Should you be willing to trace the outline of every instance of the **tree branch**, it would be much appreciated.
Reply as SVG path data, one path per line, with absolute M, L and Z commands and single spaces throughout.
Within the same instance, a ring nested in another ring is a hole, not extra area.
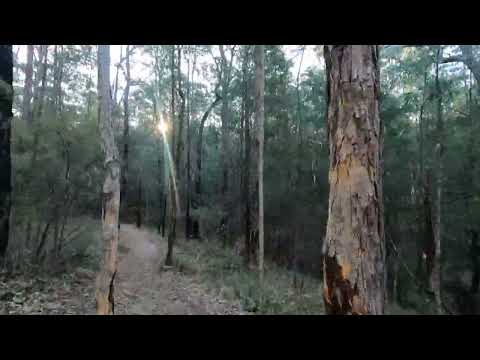
M 460 62 L 465 62 L 465 58 L 461 56 L 449 56 L 451 57 L 444 58 L 439 62 L 443 64 L 447 63 Z

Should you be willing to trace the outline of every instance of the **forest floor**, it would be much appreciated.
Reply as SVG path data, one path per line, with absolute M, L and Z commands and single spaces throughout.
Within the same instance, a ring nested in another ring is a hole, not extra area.
M 137 229 L 133 225 L 122 224 L 120 235 L 118 270 L 115 283 L 115 314 L 130 314 L 134 315 L 153 314 L 248 314 L 241 310 L 240 301 L 228 301 L 208 290 L 196 274 L 183 272 L 175 268 L 167 268 L 163 266 L 166 250 L 166 242 L 154 233 L 144 229 Z M 0 314 L 95 314 L 94 286 L 96 273 L 88 268 L 78 267 L 71 271 L 55 276 L 35 274 L 0 275 Z
M 195 315 L 220 314 L 246 314 L 240 310 L 240 304 L 230 303 L 208 291 L 208 290 L 198 277 L 192 274 L 186 274 L 175 268 L 167 268 L 163 266 L 166 252 L 166 241 L 159 241 L 157 236 L 145 229 L 138 229 L 131 225 L 121 225 L 121 237 L 119 249 L 120 259 L 118 269 L 116 304 L 116 314 L 172 314 Z

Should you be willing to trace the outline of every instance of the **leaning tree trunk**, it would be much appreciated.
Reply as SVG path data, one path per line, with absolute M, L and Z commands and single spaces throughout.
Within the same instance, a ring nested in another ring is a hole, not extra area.
M 12 45 L 0 45 L 0 259 L 4 258 L 8 244 L 10 219 L 12 186 L 11 185 L 11 151 L 10 147 L 11 129 L 13 94 L 13 89 L 12 85 L 13 79 L 13 60 Z
M 99 125 L 105 159 L 106 175 L 103 187 L 102 231 L 104 246 L 104 257 L 102 267 L 97 278 L 96 291 L 96 300 L 97 314 L 102 315 L 107 315 L 114 314 L 114 282 L 116 271 L 118 236 L 119 207 L 120 203 L 120 161 L 117 146 L 115 142 L 111 111 L 110 82 L 110 50 L 109 45 L 98 45 L 98 85 L 99 107 Z
M 326 236 L 326 252 L 324 260 L 324 298 L 327 314 L 383 314 L 385 299 L 385 266 L 382 188 L 382 159 L 383 131 L 379 113 L 379 82 L 378 47 L 370 45 L 325 45 L 324 50 L 327 72 L 328 113 L 327 111 L 330 148 L 330 162 L 329 181 L 330 185 L 329 208 Z
M 258 205 L 258 237 L 259 241 L 258 256 L 258 266 L 261 281 L 263 279 L 264 247 L 264 218 L 263 195 L 263 157 L 264 135 L 264 86 L 265 84 L 264 69 L 265 54 L 264 45 L 256 45 L 254 50 L 255 66 L 255 123 L 256 131 L 255 152 L 258 156 L 257 163 L 258 166 L 257 171 Z

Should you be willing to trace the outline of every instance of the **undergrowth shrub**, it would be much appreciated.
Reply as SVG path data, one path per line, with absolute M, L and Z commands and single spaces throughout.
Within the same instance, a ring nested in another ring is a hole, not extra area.
M 200 243 L 194 240 L 178 242 L 177 261 L 177 269 L 182 272 L 199 276 L 209 287 L 227 300 L 239 300 L 244 310 L 256 314 L 324 314 L 323 300 L 321 293 L 321 285 L 319 281 L 307 276 L 293 273 L 268 262 L 262 285 L 257 272 L 246 268 L 242 258 L 234 254 L 230 248 L 224 248 L 216 241 L 204 242 Z M 303 289 L 295 289 L 294 284 L 295 276 L 298 282 L 303 284 Z

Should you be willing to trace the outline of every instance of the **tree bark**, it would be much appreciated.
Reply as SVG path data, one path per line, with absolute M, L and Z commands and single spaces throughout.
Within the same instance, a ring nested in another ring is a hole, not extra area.
M 379 79 L 378 47 L 373 45 L 325 45 L 324 52 L 327 72 L 328 116 L 327 114 L 330 149 L 330 162 L 329 181 L 330 185 L 329 208 L 326 236 L 326 253 L 324 261 L 324 298 L 327 314 L 383 314 L 385 299 L 385 262 L 383 212 L 382 177 L 383 126 L 379 114 Z
M 119 208 L 120 202 L 120 161 L 117 146 L 115 142 L 111 112 L 110 75 L 110 49 L 109 45 L 98 45 L 98 85 L 99 107 L 99 125 L 102 142 L 102 146 L 105 156 L 105 162 L 106 174 L 103 189 L 102 234 L 104 245 L 104 257 L 101 270 L 97 278 L 96 291 L 96 302 L 97 314 L 102 315 L 107 315 L 114 314 L 114 281 L 116 272 L 117 260 Z
M 255 78 L 255 113 L 256 135 L 256 140 L 255 145 L 258 156 L 258 177 L 257 181 L 258 191 L 258 236 L 259 240 L 258 259 L 258 263 L 260 278 L 263 281 L 264 263 L 264 225 L 263 184 L 263 157 L 264 135 L 264 93 L 265 79 L 264 70 L 265 52 L 264 45 L 256 45 L 254 53 L 256 73 Z
M 12 187 L 11 180 L 12 171 L 11 158 L 11 120 L 13 116 L 12 112 L 13 96 L 13 60 L 12 45 L 0 45 L 0 259 L 4 258 L 6 253 L 9 237 Z

